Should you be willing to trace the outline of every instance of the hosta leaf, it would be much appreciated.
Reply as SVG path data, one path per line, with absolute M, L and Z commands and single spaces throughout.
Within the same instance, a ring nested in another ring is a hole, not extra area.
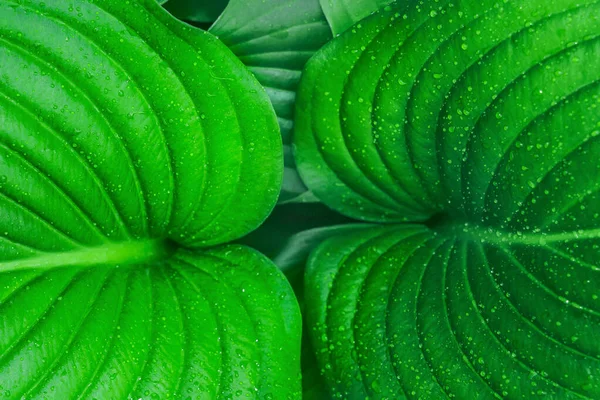
M 282 175 L 281 142 L 273 109 L 260 85 L 228 49 L 209 33 L 193 29 L 175 20 L 154 1 L 0 1 L 0 246 L 0 327 L 0 390 L 7 398 L 180 398 L 203 396 L 213 398 L 250 396 L 295 397 L 299 390 L 299 317 L 290 287 L 272 264 L 249 249 L 233 247 L 202 250 L 237 238 L 256 228 L 271 210 L 277 198 Z
M 234 239 L 255 228 L 272 209 L 281 177 L 279 142 L 274 116 L 260 87 L 228 50 L 209 34 L 186 27 L 174 20 L 152 2 L 132 2 L 128 6 L 109 0 L 96 3 L 84 2 L 75 9 L 63 2 L 28 3 L 18 4 L 3 0 L 2 5 L 2 71 L 0 82 L 0 100 L 4 131 L 3 178 L 5 214 L 14 213 L 11 221 L 4 217 L 4 224 L 12 223 L 10 231 L 23 226 L 22 232 L 35 231 L 39 243 L 47 249 L 70 247 L 74 242 L 100 243 L 107 237 L 116 242 L 130 237 L 167 236 L 181 243 L 204 246 Z M 32 243 L 32 234 L 13 233 L 11 239 Z M 102 15 L 102 22 L 91 23 L 97 13 Z
M 371 14 L 387 6 L 395 0 L 319 0 L 325 15 L 335 35 L 339 35 L 357 22 L 362 20 Z M 405 2 L 409 2 L 413 0 L 402 0 Z
M 180 19 L 193 22 L 213 24 L 216 21 L 226 7 L 230 0 L 166 0 L 163 5 L 171 14 Z
M 367 224 L 348 224 L 351 220 L 325 207 L 321 202 L 317 204 L 287 204 L 279 205 L 260 228 L 243 238 L 241 242 L 256 248 L 269 257 L 286 276 L 294 290 L 301 309 L 303 308 L 304 274 L 305 268 L 310 252 L 322 242 L 329 237 L 358 229 L 367 229 Z M 326 400 L 328 390 L 320 373 L 320 369 L 315 357 L 314 349 L 310 341 L 308 331 L 303 323 L 302 351 L 301 355 L 302 375 L 302 398 L 309 400 Z
M 313 294 L 306 297 L 308 318 L 313 324 L 312 336 L 321 367 L 336 398 L 460 398 L 492 398 L 596 399 L 600 394 L 600 348 L 598 337 L 600 322 L 599 285 L 600 269 L 586 261 L 586 257 L 597 257 L 597 250 L 581 252 L 580 247 L 593 245 L 590 241 L 537 235 L 510 237 L 490 231 L 459 230 L 453 233 L 437 234 L 422 226 L 382 227 L 328 240 L 316 252 L 309 263 L 306 287 Z
M 299 388 L 298 375 L 299 340 L 289 338 L 298 336 L 299 322 L 297 307 L 288 283 L 266 258 L 242 246 L 227 246 L 199 253 L 179 250 L 163 261 L 156 260 L 119 268 L 109 264 L 86 269 L 68 268 L 43 272 L 29 270 L 2 276 L 0 295 L 0 385 L 6 398 L 114 399 L 139 398 L 185 398 L 192 395 L 214 398 L 271 397 L 295 397 Z M 133 250 L 120 249 L 119 255 L 127 261 Z M 77 258 L 84 266 L 91 256 Z
M 316 329 L 314 337 L 322 368 L 337 395 L 382 398 L 472 398 L 474 392 L 482 398 L 596 398 L 600 396 L 599 331 L 600 250 L 598 186 L 600 169 L 595 161 L 599 156 L 600 105 L 600 1 L 470 1 L 459 3 L 427 1 L 410 8 L 398 5 L 364 20 L 327 46 L 310 61 L 299 92 L 296 137 L 298 167 L 310 190 L 330 206 L 347 215 L 374 222 L 427 222 L 423 225 L 391 227 L 328 241 L 313 257 L 306 288 L 311 304 L 308 320 Z
M 309 58 L 331 38 L 331 32 L 320 7 L 318 0 L 256 0 L 250 1 L 232 0 L 218 21 L 209 30 L 221 39 L 249 68 L 266 89 L 277 114 L 284 144 L 285 164 L 284 181 L 280 201 L 287 201 L 304 193 L 306 188 L 298 176 L 292 154 L 291 146 L 296 90 L 303 69 Z
M 329 237 L 356 229 L 357 225 L 362 227 L 367 224 L 355 224 L 353 220 L 333 211 L 320 203 L 294 204 L 282 204 L 276 207 L 267 220 L 256 230 L 239 241 L 240 243 L 256 249 L 273 261 L 286 275 L 294 287 L 301 287 L 302 275 L 310 252 L 324 240 Z
M 483 201 L 487 201 L 487 218 L 499 210 L 494 201 L 501 203 L 504 215 L 544 185 L 537 182 L 598 128 L 596 118 L 586 118 L 594 104 L 594 83 L 600 69 L 577 67 L 590 60 L 590 65 L 598 61 L 595 37 L 598 33 L 596 2 L 559 1 L 548 5 L 529 0 L 519 7 L 508 1 L 503 7 L 485 3 L 471 11 L 455 7 L 410 8 L 405 14 L 385 12 L 361 22 L 361 27 L 337 39 L 316 55 L 307 69 L 298 105 L 297 158 L 304 180 L 316 195 L 338 210 L 358 218 L 376 221 L 425 220 L 441 211 L 480 217 Z M 572 125 L 577 134 L 566 135 L 559 125 Z M 501 197 L 517 190 L 510 204 Z M 505 184 L 509 178 L 514 184 L 511 189 Z M 513 63 L 504 62 L 509 58 L 520 60 Z M 429 40 L 435 32 L 439 40 Z M 536 135 L 547 126 L 552 129 Z M 556 39 L 557 31 L 565 33 Z M 389 46 L 390 41 L 401 45 Z

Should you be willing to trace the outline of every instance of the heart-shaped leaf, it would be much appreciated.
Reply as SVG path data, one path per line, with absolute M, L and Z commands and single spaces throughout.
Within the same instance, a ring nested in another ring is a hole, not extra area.
M 459 3 L 431 0 L 407 9 L 399 5 L 360 22 L 317 54 L 309 64 L 300 89 L 296 138 L 298 166 L 307 186 L 328 205 L 354 218 L 385 223 L 408 221 L 427 223 L 383 227 L 329 240 L 312 255 L 306 285 L 307 316 L 321 365 L 335 396 L 354 398 L 474 398 L 529 398 L 535 396 L 551 399 L 600 398 L 600 243 L 598 187 L 600 176 L 598 137 L 600 130 L 600 3 L 596 1 L 466 1 Z
M 273 109 L 262 87 L 228 49 L 208 33 L 188 27 L 174 19 L 153 0 L 128 1 L 104 0 L 69 2 L 53 0 L 43 2 L 0 0 L 0 260 L 0 391 L 6 398 L 230 398 L 249 397 L 294 398 L 300 393 L 299 368 L 300 319 L 294 295 L 281 273 L 265 258 L 240 245 L 205 249 L 231 241 L 258 227 L 276 203 L 282 176 L 281 142 Z
M 331 32 L 320 6 L 318 0 L 232 0 L 219 19 L 211 28 L 210 32 L 218 36 L 249 68 L 265 88 L 276 111 L 284 145 L 285 167 L 283 186 L 280 201 L 289 201 L 306 192 L 306 188 L 298 176 L 292 154 L 291 147 L 296 90 L 304 67 L 309 58 L 327 42 L 331 39 Z
M 474 392 L 483 398 L 527 398 L 537 396 L 555 399 L 596 399 L 600 390 L 597 377 L 600 369 L 597 337 L 600 325 L 598 266 L 585 259 L 598 256 L 597 251 L 581 252 L 580 246 L 593 247 L 598 240 L 567 240 L 563 237 L 528 235 L 517 237 L 505 237 L 488 230 L 478 232 L 466 229 L 453 235 L 433 232 L 422 226 L 400 226 L 379 228 L 329 240 L 314 253 L 308 268 L 305 295 L 307 317 L 322 370 L 334 394 L 346 398 L 470 398 Z
M 179 250 L 164 259 L 140 261 L 132 265 L 122 265 L 119 259 L 128 264 L 140 254 L 146 258 L 151 253 L 146 245 L 137 249 L 130 243 L 114 251 L 100 248 L 87 252 L 87 257 L 62 253 L 67 260 L 77 259 L 77 265 L 86 266 L 93 255 L 113 254 L 113 258 L 92 268 L 39 269 L 3 274 L 0 295 L 0 385 L 6 398 L 109 399 L 146 398 L 183 398 L 200 395 L 209 398 L 224 398 L 297 396 L 299 389 L 299 320 L 297 306 L 287 282 L 265 257 L 241 246 L 228 246 L 202 252 Z M 42 267 L 62 267 L 65 263 L 46 263 Z M 34 260 L 24 260 L 32 265 Z

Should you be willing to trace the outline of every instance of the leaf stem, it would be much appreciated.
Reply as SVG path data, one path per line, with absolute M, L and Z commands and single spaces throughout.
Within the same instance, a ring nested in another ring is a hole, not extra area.
M 537 246 L 542 246 L 553 243 L 560 242 L 565 242 L 594 239 L 600 239 L 600 229 L 581 230 L 556 233 L 534 233 L 514 232 L 516 233 L 502 231 L 491 228 L 478 227 L 467 223 L 460 225 L 456 228 L 455 233 L 461 235 L 465 235 L 472 239 L 478 239 L 484 242 L 494 244 L 513 244 Z
M 126 265 L 159 260 L 168 256 L 173 250 L 173 246 L 170 242 L 163 240 L 147 240 L 122 243 L 112 243 L 96 247 L 85 248 L 66 252 L 48 253 L 44 253 L 28 258 L 10 261 L 0 262 L 0 273 L 32 269 L 39 270 L 46 270 L 63 267 L 72 266 L 78 266 L 83 267 L 95 265 Z

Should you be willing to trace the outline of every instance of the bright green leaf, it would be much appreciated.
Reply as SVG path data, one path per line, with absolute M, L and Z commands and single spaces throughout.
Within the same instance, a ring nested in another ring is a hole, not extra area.
M 299 333 L 298 311 L 288 283 L 264 256 L 241 246 L 229 246 L 202 252 L 178 250 L 163 261 L 159 259 L 142 261 L 133 266 L 114 267 L 119 257 L 129 263 L 135 249 L 131 246 L 115 252 L 113 262 L 90 268 L 70 268 L 25 271 L 1 275 L 0 323 L 4 327 L 0 336 L 0 385 L 6 398 L 44 398 L 70 399 L 183 398 L 195 394 L 213 398 L 267 396 L 295 396 L 299 388 L 298 375 L 299 340 L 289 340 Z M 106 255 L 106 249 L 97 248 L 95 254 Z M 78 265 L 87 265 L 80 257 Z M 285 354 L 281 352 L 281 346 L 286 346 Z
M 367 18 L 320 51 L 308 65 L 299 93 L 296 130 L 297 160 L 301 174 L 309 189 L 331 207 L 357 219 L 386 223 L 410 221 L 416 225 L 398 224 L 329 239 L 312 255 L 305 288 L 307 317 L 320 364 L 334 395 L 344 398 L 472 398 L 475 393 L 482 398 L 596 399 L 600 397 L 600 222 L 600 164 L 600 112 L 600 3 L 596 1 L 466 1 L 459 4 L 432 0 L 407 9 L 399 6 Z
M 539 396 L 550 399 L 596 399 L 600 393 L 598 347 L 597 337 L 600 325 L 599 287 L 598 282 L 600 268 L 589 258 L 598 257 L 597 250 L 582 251 L 581 246 L 590 249 L 597 245 L 597 240 L 566 239 L 560 235 L 538 235 L 508 236 L 489 230 L 460 229 L 453 234 L 435 234 L 424 226 L 401 226 L 378 228 L 328 240 L 315 252 L 309 264 L 306 286 L 305 308 L 318 358 L 334 396 L 345 398 L 470 398 L 474 392 L 483 398 L 527 398 Z
M 218 21 L 211 27 L 210 32 L 218 36 L 249 68 L 266 89 L 277 114 L 283 140 L 286 167 L 282 192 L 280 200 L 287 201 L 304 193 L 306 188 L 298 176 L 294 162 L 291 147 L 296 89 L 304 67 L 309 58 L 331 38 L 331 32 L 317 0 L 232 0 Z
M 109 0 L 97 3 L 82 3 L 78 12 L 62 2 L 46 2 L 43 6 L 2 1 L 2 61 L 0 92 L 5 140 L 3 179 L 5 224 L 13 240 L 41 246 L 47 250 L 68 248 L 76 242 L 91 244 L 152 236 L 166 236 L 185 245 L 202 246 L 221 243 L 237 238 L 257 227 L 269 213 L 275 201 L 281 177 L 281 154 L 275 119 L 264 91 L 225 47 L 210 35 L 178 23 L 151 1 L 126 5 Z M 105 24 L 89 23 L 87 19 L 103 18 Z
M 222 43 L 209 34 L 176 21 L 153 0 L 128 1 L 106 0 L 68 2 L 53 0 L 41 2 L 0 0 L 0 272 L 0 393 L 6 398 L 108 399 L 212 397 L 298 398 L 300 391 L 300 319 L 297 302 L 282 274 L 264 257 L 242 246 L 212 247 L 236 239 L 257 227 L 274 208 L 283 174 L 281 143 L 271 103 L 258 82 Z

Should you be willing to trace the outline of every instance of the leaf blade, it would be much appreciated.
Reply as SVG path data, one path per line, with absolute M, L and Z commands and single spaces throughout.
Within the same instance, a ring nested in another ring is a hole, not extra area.
M 330 365 L 325 375 L 333 395 L 409 398 L 423 396 L 450 398 L 479 393 L 485 398 L 517 397 L 530 392 L 531 381 L 548 396 L 558 398 L 593 398 L 599 389 L 593 378 L 600 366 L 597 356 L 597 341 L 593 340 L 599 321 L 597 312 L 584 310 L 555 295 L 542 301 L 539 292 L 540 282 L 530 274 L 515 273 L 507 262 L 512 254 L 520 254 L 521 267 L 541 273 L 545 268 L 552 270 L 561 265 L 561 260 L 547 254 L 541 260 L 522 256 L 532 248 L 517 244 L 507 247 L 483 242 L 476 236 L 465 238 L 438 236 L 424 228 L 407 227 L 378 228 L 327 241 L 313 254 L 307 273 L 306 291 L 309 323 L 315 328 L 311 334 L 321 366 Z M 590 289 L 579 287 L 567 296 L 591 296 Z M 573 283 L 578 282 L 579 272 L 572 269 Z M 548 364 L 548 352 L 559 362 Z M 415 232 L 426 235 L 415 241 Z
M 195 31 L 176 22 L 155 4 L 148 2 L 116 6 L 111 1 L 95 4 L 85 3 L 80 6 L 83 19 L 69 12 L 68 5 L 55 2 L 46 4 L 43 16 L 35 13 L 35 7 L 28 5 L 13 6 L 8 1 L 1 3 L 9 18 L 3 19 L 2 28 L 11 44 L 2 46 L 7 63 L 3 83 L 9 97 L 30 108 L 44 124 L 54 124 L 53 135 L 48 131 L 41 139 L 55 150 L 45 155 L 46 159 L 55 152 L 66 158 L 65 162 L 81 175 L 81 181 L 107 203 L 91 202 L 75 181 L 62 178 L 60 169 L 44 166 L 33 140 L 29 140 L 22 156 L 35 161 L 34 166 L 61 184 L 78 207 L 96 223 L 112 221 L 103 234 L 121 234 L 113 239 L 162 235 L 170 228 L 175 235 L 193 236 L 190 231 L 205 236 L 192 239 L 199 243 L 211 236 L 206 244 L 217 243 L 239 237 L 257 226 L 271 210 L 281 178 L 281 153 L 277 151 L 276 123 L 267 98 L 253 79 L 218 41 L 207 34 Z M 230 214 L 235 214 L 239 196 L 245 197 L 247 207 L 259 210 L 252 219 L 232 222 Z M 38 58 L 32 58 L 14 49 L 14 43 L 37 47 Z M 96 14 L 103 15 L 105 24 L 95 32 L 84 20 Z M 32 96 L 37 87 L 50 87 L 51 98 Z M 55 101 L 73 110 L 60 115 L 54 111 Z M 214 143 L 214 131 L 222 128 L 230 133 L 221 136 L 221 143 Z M 111 40 L 109 34 L 114 31 L 124 33 L 123 39 Z M 246 101 L 256 106 L 241 113 L 237 111 Z M 249 193 L 248 182 L 267 196 Z M 160 34 L 170 38 L 170 46 L 156 40 Z M 157 66 L 163 73 L 143 68 L 144 63 Z M 262 179 L 255 172 L 264 163 L 266 173 Z M 207 60 L 195 48 L 213 54 L 214 58 Z M 90 58 L 101 67 L 90 68 L 84 67 Z M 219 144 L 231 145 L 230 154 L 225 155 Z M 148 24 L 154 24 L 155 37 L 146 33 Z M 173 87 L 170 96 L 164 96 L 161 87 Z M 57 45 L 56 37 L 67 37 L 66 44 Z M 24 27 L 33 25 L 43 28 L 23 32 Z M 31 73 L 21 69 L 23 63 L 30 65 Z M 203 81 L 204 91 L 198 89 L 198 81 Z M 15 121 L 12 129 L 20 129 L 21 124 Z M 68 57 L 71 53 L 79 55 L 71 61 Z M 77 120 L 78 113 L 87 117 Z M 225 236 L 218 231 L 230 230 Z M 223 115 L 221 108 L 231 110 Z M 116 217 L 109 215 L 111 207 Z
M 365 0 L 353 1 L 343 0 L 339 1 L 327 0 L 320 0 L 321 5 L 329 23 L 335 35 L 339 35 L 356 23 L 364 19 L 375 12 L 394 2 L 396 0 Z
M 233 395 L 237 392 L 296 396 L 301 388 L 296 376 L 299 370 L 299 312 L 290 287 L 281 274 L 264 256 L 242 246 L 227 246 L 202 253 L 179 251 L 165 262 L 151 263 L 119 271 L 110 266 L 75 272 L 71 269 L 48 272 L 36 285 L 48 285 L 54 280 L 63 280 L 60 298 L 54 296 L 55 304 L 51 308 L 45 307 L 45 316 L 22 326 L 20 342 L 12 345 L 2 342 L 2 386 L 15 397 L 25 393 L 33 397 L 52 392 L 68 398 L 79 395 L 85 398 L 104 396 L 123 398 L 136 393 L 143 397 L 146 390 L 167 397 L 178 397 L 188 393 L 202 393 L 217 396 Z M 21 319 L 6 311 L 11 303 L 3 303 L 3 318 L 6 327 L 18 327 Z M 24 302 L 17 299 L 27 290 L 23 287 L 11 294 L 12 302 L 22 308 Z M 283 346 L 291 350 L 282 359 L 273 349 Z M 26 294 L 31 305 L 44 299 Z M 250 360 L 260 359 L 260 368 L 252 367 Z M 31 342 L 40 344 L 39 351 L 32 351 Z M 30 283 L 32 293 L 44 293 Z M 237 328 L 227 333 L 233 318 Z M 138 363 L 123 363 L 124 357 L 129 357 Z M 235 372 L 240 378 L 231 380 L 226 376 Z M 218 346 L 220 334 L 225 347 Z M 95 323 L 95 319 L 105 321 L 107 325 Z M 220 380 L 221 385 L 206 385 Z M 196 381 L 204 376 L 204 383 Z M 247 364 L 250 374 L 243 367 Z
M 108 0 L 79 2 L 76 7 L 60 1 L 38 3 L 1 0 L 0 53 L 4 61 L 0 67 L 0 118 L 4 122 L 0 138 L 0 257 L 2 266 L 0 300 L 4 330 L 0 336 L 0 382 L 5 397 L 122 398 L 156 395 L 161 397 L 261 395 L 299 397 L 300 316 L 289 284 L 270 262 L 252 250 L 238 246 L 213 247 L 242 236 L 259 226 L 275 205 L 283 172 L 281 143 L 275 114 L 262 87 L 229 50 L 212 35 L 190 28 L 174 19 L 154 1 L 119 2 Z M 285 361 L 276 355 L 281 348 L 287 349 Z M 227 327 L 237 317 L 237 330 Z
M 305 292 L 309 306 L 308 320 L 320 365 L 334 397 L 407 398 L 486 398 L 518 398 L 540 395 L 550 398 L 597 398 L 598 344 L 593 338 L 600 325 L 597 312 L 598 269 L 597 156 L 597 77 L 577 61 L 598 61 L 598 3 L 565 1 L 549 3 L 531 2 L 470 2 L 459 5 L 428 1 L 402 10 L 398 4 L 361 21 L 320 51 L 309 64 L 300 91 L 296 137 L 298 166 L 305 183 L 325 204 L 349 216 L 382 224 L 372 232 L 330 239 L 313 253 L 307 272 Z M 410 241 L 412 226 L 397 223 L 425 221 L 423 241 Z
M 317 0 L 253 1 L 250 7 L 248 2 L 235 0 L 230 2 L 218 21 L 211 27 L 210 32 L 218 36 L 244 63 L 266 89 L 277 115 L 284 146 L 286 174 L 280 200 L 285 201 L 302 194 L 307 190 L 297 175 L 291 147 L 294 118 L 294 108 L 297 87 L 304 67 L 309 58 L 331 38 L 331 33 Z

